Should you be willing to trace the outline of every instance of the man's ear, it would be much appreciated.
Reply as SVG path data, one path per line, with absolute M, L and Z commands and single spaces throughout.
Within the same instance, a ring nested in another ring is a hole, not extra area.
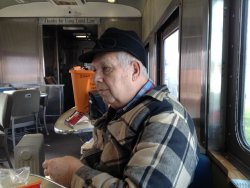
M 133 72 L 132 77 L 132 81 L 138 80 L 137 79 L 140 75 L 141 74 L 141 70 L 140 63 L 138 61 L 134 60 L 132 62 Z

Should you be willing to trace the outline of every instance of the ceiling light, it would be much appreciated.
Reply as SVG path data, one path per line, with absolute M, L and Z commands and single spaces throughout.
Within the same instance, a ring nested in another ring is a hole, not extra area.
M 73 33 L 73 35 L 77 38 L 85 38 L 85 39 L 89 38 L 91 34 L 89 33 Z
M 63 30 L 71 30 L 69 31 L 76 30 L 85 30 L 85 28 L 84 27 L 70 26 L 63 26 Z
M 87 36 L 85 35 L 77 35 L 74 37 L 79 38 L 87 38 Z
M 21 4 L 26 2 L 23 0 L 15 0 L 16 2 Z
M 77 2 L 74 0 L 51 0 L 57 5 L 77 5 Z
M 107 0 L 108 3 L 116 3 L 116 0 Z

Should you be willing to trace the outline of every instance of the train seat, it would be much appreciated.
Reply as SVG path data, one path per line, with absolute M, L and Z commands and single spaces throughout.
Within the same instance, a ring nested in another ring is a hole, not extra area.
M 211 163 L 210 159 L 204 154 L 200 153 L 202 154 L 199 154 L 199 160 L 196 168 L 194 177 L 192 182 L 189 186 L 188 188 L 213 188 Z

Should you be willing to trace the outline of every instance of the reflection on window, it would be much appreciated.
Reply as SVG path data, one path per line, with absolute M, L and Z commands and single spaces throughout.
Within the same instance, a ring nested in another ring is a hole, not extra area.
M 164 40 L 164 84 L 166 84 L 167 85 L 171 95 L 178 99 L 179 93 L 179 54 L 178 41 L 179 31 L 177 30 Z
M 246 38 L 247 38 L 246 47 L 245 70 L 245 80 L 243 80 L 244 82 L 244 98 L 243 103 L 244 101 L 243 108 L 244 106 L 243 113 L 243 129 L 245 142 L 249 145 L 250 145 L 250 88 L 249 84 L 250 80 L 250 74 L 249 76 L 250 70 L 250 56 L 249 58 L 250 52 L 250 15 L 248 11 L 247 23 L 247 27 Z M 250 10 L 250 2 L 248 5 L 248 10 Z

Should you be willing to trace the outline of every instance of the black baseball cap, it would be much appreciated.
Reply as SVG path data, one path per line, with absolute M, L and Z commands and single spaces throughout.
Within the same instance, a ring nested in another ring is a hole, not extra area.
M 113 52 L 124 51 L 130 54 L 142 62 L 142 64 L 146 65 L 146 52 L 144 46 L 144 45 L 138 35 L 133 31 L 127 30 L 123 30 L 116 28 L 108 28 L 101 36 L 97 41 L 96 39 L 96 44 L 92 50 L 83 54 L 79 57 L 79 60 L 83 62 L 91 63 L 95 55 L 100 53 L 107 52 Z

